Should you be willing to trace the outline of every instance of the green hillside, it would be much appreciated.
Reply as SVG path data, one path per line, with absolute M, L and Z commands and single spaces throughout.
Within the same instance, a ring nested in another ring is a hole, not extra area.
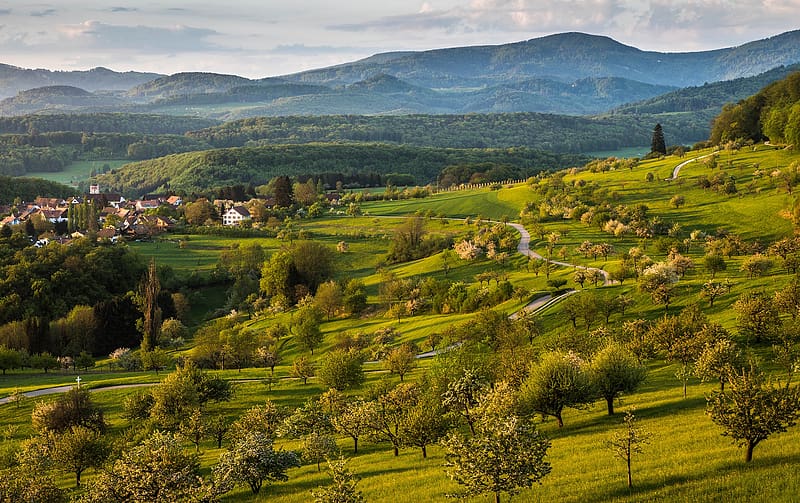
M 234 148 L 180 154 L 127 165 L 111 173 L 98 176 L 96 180 L 105 187 L 128 194 L 136 194 L 169 189 L 188 192 L 205 190 L 227 185 L 244 184 L 260 185 L 279 175 L 311 175 L 329 173 L 361 173 L 383 175 L 398 173 L 410 175 L 421 185 L 434 182 L 440 171 L 449 165 L 479 163 L 509 164 L 517 170 L 520 179 L 540 171 L 573 165 L 584 160 L 581 156 L 552 154 L 523 148 L 507 149 L 455 149 L 431 148 L 378 144 L 308 144 Z

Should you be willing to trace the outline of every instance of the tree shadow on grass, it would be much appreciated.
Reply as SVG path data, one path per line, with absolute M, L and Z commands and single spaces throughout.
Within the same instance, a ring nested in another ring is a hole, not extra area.
M 653 492 L 672 486 L 684 485 L 693 482 L 701 482 L 706 479 L 723 477 L 727 475 L 739 473 L 743 470 L 763 470 L 777 466 L 791 464 L 795 465 L 800 463 L 800 455 L 777 455 L 765 456 L 759 459 L 756 453 L 752 462 L 748 464 L 743 461 L 743 451 L 739 449 L 741 456 L 721 463 L 698 465 L 697 469 L 691 474 L 673 474 L 663 479 L 655 480 L 637 479 L 635 469 L 633 473 L 634 488 L 625 487 L 624 476 L 620 476 L 620 486 L 616 489 L 590 496 L 584 501 L 591 502 L 602 502 L 622 498 L 630 498 L 636 501 L 646 501 L 655 499 Z

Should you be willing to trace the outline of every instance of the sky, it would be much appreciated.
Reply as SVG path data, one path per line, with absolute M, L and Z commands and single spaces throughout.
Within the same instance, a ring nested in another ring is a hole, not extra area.
M 257 78 L 280 75 L 352 61 L 382 52 L 517 42 L 561 32 L 576 31 L 606 36 L 641 49 L 668 52 L 698 51 L 735 46 L 800 28 L 800 0 L 425 0 L 281 0 L 163 1 L 133 0 L 61 0 L 49 3 L 8 0 L 0 1 L 0 62 L 26 68 L 45 68 L 53 70 L 83 70 L 101 66 L 118 71 L 147 71 L 168 74 L 189 71 L 228 73 Z

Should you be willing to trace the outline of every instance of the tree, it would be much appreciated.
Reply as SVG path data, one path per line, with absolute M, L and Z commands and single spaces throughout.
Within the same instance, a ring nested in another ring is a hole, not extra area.
M 200 198 L 195 201 L 186 204 L 184 208 L 184 217 L 189 225 L 201 226 L 213 218 L 214 212 L 214 208 L 208 200 L 204 198 Z
M 338 414 L 334 414 L 331 419 L 333 425 L 336 431 L 353 439 L 354 447 L 354 454 L 358 454 L 358 440 L 367 433 L 372 409 L 367 403 L 360 399 L 358 399 L 347 404 Z
M 705 268 L 710 274 L 712 281 L 715 277 L 716 273 L 721 272 L 726 270 L 727 265 L 724 259 L 721 255 L 715 254 L 709 254 L 704 257 L 703 264 Z
M 685 203 L 685 198 L 683 195 L 677 194 L 670 199 L 670 205 L 674 208 L 678 208 L 682 207 Z
M 760 254 L 755 254 L 744 259 L 741 265 L 741 270 L 748 273 L 748 278 L 759 277 L 765 275 L 773 266 L 773 261 L 769 258 Z
M 393 263 L 409 261 L 423 256 L 422 246 L 424 237 L 426 233 L 425 224 L 425 220 L 419 216 L 413 216 L 405 219 L 396 229 L 389 250 L 388 260 Z
M 442 394 L 442 402 L 445 407 L 461 415 L 466 421 L 472 434 L 476 434 L 474 425 L 477 418 L 472 410 L 478 403 L 478 397 L 488 384 L 478 373 L 470 369 L 466 369 L 461 376 L 449 383 L 446 390 Z
M 692 376 L 692 365 L 701 354 L 706 344 L 720 338 L 727 337 L 727 332 L 719 325 L 715 323 L 709 323 L 697 306 L 688 307 L 678 316 L 665 316 L 652 325 L 647 332 L 645 338 L 656 348 L 664 352 L 666 357 L 667 361 L 680 363 L 680 367 L 676 375 L 681 381 L 683 385 L 683 397 L 687 396 L 688 379 Z
M 141 358 L 142 368 L 145 370 L 154 370 L 158 376 L 159 371 L 164 370 L 173 363 L 171 356 L 161 348 L 155 348 L 150 351 L 142 352 L 140 356 Z
M 145 277 L 140 284 L 137 299 L 138 306 L 143 315 L 141 327 L 142 337 L 141 348 L 143 352 L 151 351 L 157 344 L 159 339 L 159 333 L 161 326 L 161 309 L 158 304 L 158 297 L 161 289 L 156 269 L 155 259 L 152 259 Z
M 379 384 L 372 392 L 377 395 L 376 399 L 367 403 L 367 425 L 369 437 L 375 442 L 387 441 L 392 445 L 394 456 L 399 456 L 399 449 L 405 445 L 401 433 L 401 425 L 407 412 L 418 403 L 419 391 L 417 384 L 401 383 L 393 387 L 387 381 Z
M 211 401 L 221 402 L 230 400 L 233 394 L 230 383 L 217 376 L 211 376 L 203 372 L 190 361 L 182 366 L 177 366 L 175 371 L 169 374 L 159 385 L 152 388 L 153 403 L 150 415 L 164 427 L 176 427 L 182 419 L 198 408 Z
M 383 363 L 385 368 L 391 372 L 389 373 L 399 375 L 401 383 L 403 382 L 405 374 L 416 367 L 417 361 L 414 353 L 410 345 L 404 344 L 391 350 L 386 356 Z
M 436 443 L 446 434 L 453 424 L 451 416 L 443 405 L 439 397 L 432 395 L 428 390 L 424 390 L 418 402 L 405 413 L 400 425 L 400 437 L 404 445 L 418 447 L 422 450 L 423 459 L 427 457 L 427 446 Z
M 321 383 L 327 386 L 341 391 L 360 386 L 365 380 L 361 356 L 355 351 L 334 350 L 325 354 L 320 360 L 316 372 L 317 376 Z
M 290 207 L 294 199 L 292 183 L 288 176 L 283 175 L 274 178 L 270 182 L 271 189 L 275 200 L 275 205 L 280 208 L 285 208 Z
M 41 369 L 47 374 L 49 370 L 58 368 L 59 364 L 57 359 L 51 353 L 47 352 L 42 353 L 31 356 L 30 362 L 31 368 L 36 368 Z
M 347 468 L 345 458 L 341 458 L 337 461 L 328 460 L 329 469 L 332 479 L 331 485 L 325 487 L 321 487 L 311 491 L 315 503 L 364 503 L 364 498 L 362 494 L 356 487 L 359 479 L 352 471 Z
M 302 459 L 307 462 L 316 463 L 318 472 L 321 472 L 321 462 L 326 459 L 330 459 L 339 455 L 339 450 L 334 437 L 327 433 L 316 431 L 312 431 L 302 437 Z
M 615 457 L 619 458 L 626 462 L 627 468 L 627 484 L 630 489 L 632 486 L 632 476 L 631 465 L 632 455 L 642 453 L 642 444 L 649 444 L 650 433 L 638 426 L 633 411 L 627 411 L 624 420 L 624 429 L 614 434 L 609 441 L 609 445 Z
M 630 393 L 636 390 L 646 377 L 647 373 L 646 367 L 640 364 L 635 356 L 623 346 L 617 343 L 610 343 L 598 352 L 589 364 L 590 373 L 594 387 L 600 395 L 606 400 L 608 415 L 614 415 L 614 401 L 621 393 Z
M 722 283 L 711 282 L 707 282 L 703 284 L 700 294 L 701 297 L 709 301 L 709 307 L 713 307 L 715 300 L 729 291 L 730 289 L 729 285 Z
M 737 446 L 746 448 L 745 462 L 751 462 L 754 447 L 774 434 L 786 431 L 788 427 L 793 426 L 800 415 L 800 387 L 777 386 L 767 380 L 762 372 L 751 364 L 749 368 L 745 368 L 729 373 L 728 391 L 713 391 L 707 400 L 706 412 L 714 423 L 723 428 L 723 435 L 731 437 Z
M 564 408 L 569 407 L 579 408 L 584 407 L 591 401 L 594 394 L 590 377 L 583 360 L 573 353 L 551 352 L 543 354 L 540 361 L 531 365 L 529 375 L 521 387 L 519 397 L 520 409 L 527 414 L 538 413 L 555 417 L 559 427 L 563 426 L 562 412 Z
M 310 362 L 308 358 L 304 356 L 300 356 L 294 360 L 291 372 L 292 377 L 303 379 L 303 385 L 307 384 L 308 378 L 315 375 L 315 370 L 314 365 Z
M 100 432 L 104 431 L 106 427 L 103 411 L 91 401 L 88 390 L 81 388 L 72 388 L 53 402 L 40 402 L 35 405 L 32 412 L 32 425 L 38 432 L 63 432 L 74 426 L 82 426 Z
M 188 334 L 188 330 L 184 324 L 179 319 L 173 318 L 169 318 L 164 320 L 161 327 L 160 332 L 161 337 L 167 341 L 171 341 L 182 340 L 186 338 Z
M 219 462 L 214 468 L 213 473 L 215 482 L 224 488 L 231 488 L 236 485 L 246 483 L 250 488 L 253 494 L 258 494 L 265 482 L 269 483 L 288 480 L 286 472 L 289 468 L 301 466 L 296 452 L 280 450 L 274 450 L 272 441 L 265 432 L 249 431 L 236 441 L 226 452 L 221 455 Z
M 474 496 L 493 492 L 495 503 L 499 503 L 501 493 L 516 494 L 523 488 L 527 488 L 538 482 L 551 471 L 550 464 L 544 459 L 551 443 L 538 432 L 532 422 L 515 416 L 511 416 L 500 420 L 482 423 L 478 433 L 468 439 L 457 433 L 453 433 L 442 442 L 445 449 L 445 466 L 449 477 L 465 487 L 464 492 L 457 496 Z
M 76 487 L 80 487 L 81 475 L 86 468 L 96 468 L 101 466 L 108 454 L 108 445 L 97 431 L 81 426 L 73 426 L 62 434 L 50 436 L 50 440 L 53 444 L 52 459 L 61 470 L 75 474 Z
M 182 421 L 179 423 L 178 432 L 181 437 L 186 439 L 195 445 L 195 452 L 199 452 L 199 445 L 208 432 L 208 426 L 201 409 L 197 408 Z
M 0 500 L 5 502 L 24 503 L 63 503 L 67 501 L 66 492 L 57 486 L 52 476 L 45 473 L 38 473 L 25 466 L 18 466 L 10 469 L 0 470 Z
M 5 375 L 7 370 L 21 367 L 22 359 L 20 352 L 9 348 L 4 345 L 0 345 L 0 369 L 2 369 L 2 374 Z
M 321 401 L 314 398 L 309 398 L 303 406 L 296 408 L 292 414 L 286 418 L 280 432 L 281 436 L 286 436 L 294 438 L 301 438 L 314 432 L 321 433 L 331 433 L 333 430 L 329 414 L 325 411 Z
M 440 262 L 445 276 L 447 276 L 452 266 L 456 261 L 457 255 L 453 249 L 448 248 L 442 251 L 440 255 Z
M 357 278 L 354 278 L 347 281 L 344 288 L 342 301 L 345 308 L 350 314 L 357 314 L 363 311 L 367 305 L 367 297 L 364 282 Z
M 643 271 L 639 279 L 639 286 L 640 290 L 651 295 L 653 302 L 657 304 L 664 304 L 667 311 L 673 294 L 674 285 L 678 282 L 678 274 L 674 267 L 663 262 L 652 265 Z
M 658 154 L 666 155 L 667 152 L 665 140 L 662 126 L 658 122 L 653 131 L 651 143 L 651 153 Z
M 89 503 L 111 502 L 116 503 L 167 503 L 186 500 L 200 490 L 199 461 L 197 454 L 185 452 L 173 434 L 155 431 L 139 445 L 127 450 L 94 480 L 83 500 Z
M 760 292 L 747 292 L 742 294 L 733 306 L 737 314 L 738 327 L 741 333 L 746 336 L 748 343 L 752 338 L 756 343 L 773 338 L 780 324 L 780 317 L 776 306 L 772 299 Z
M 723 338 L 706 344 L 704 349 L 697 359 L 694 370 L 696 375 L 704 382 L 711 379 L 718 380 L 720 387 L 720 391 L 724 391 L 725 383 L 730 373 L 743 366 L 744 360 L 742 353 L 734 341 L 728 338 Z
M 90 368 L 95 366 L 95 361 L 91 354 L 83 350 L 79 355 L 75 357 L 74 364 L 76 368 L 83 368 L 86 372 Z
M 271 437 L 275 435 L 279 429 L 283 427 L 283 423 L 286 416 L 285 411 L 277 406 L 270 400 L 266 400 L 264 404 L 255 406 L 248 409 L 233 423 L 233 429 L 237 438 L 252 432 L 258 432 L 263 433 Z
M 312 355 L 314 351 L 321 343 L 323 339 L 323 335 L 320 329 L 320 325 L 322 321 L 322 312 L 315 306 L 310 304 L 301 307 L 292 318 L 292 325 L 291 330 L 298 342 L 300 346 L 310 351 Z
M 317 290 L 314 298 L 314 302 L 317 307 L 326 313 L 328 321 L 342 307 L 343 301 L 343 292 L 341 287 L 337 282 L 331 281 L 320 284 Z
M 216 415 L 207 422 L 208 431 L 216 442 L 218 450 L 222 447 L 222 443 L 224 439 L 229 431 L 231 426 L 226 417 L 222 415 Z

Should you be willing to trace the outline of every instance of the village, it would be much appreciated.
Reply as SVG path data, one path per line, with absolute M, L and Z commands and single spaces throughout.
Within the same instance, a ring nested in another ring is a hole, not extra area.
M 202 197 L 190 203 L 178 195 L 149 194 L 137 199 L 127 199 L 119 193 L 101 192 L 100 185 L 91 185 L 88 194 L 66 198 L 37 197 L 32 201 L 17 201 L 12 205 L 0 205 L 0 229 L 9 229 L 0 232 L 10 233 L 19 228 L 31 239 L 34 246 L 41 247 L 53 242 L 68 244 L 73 240 L 93 235 L 98 242 L 116 243 L 119 239 L 134 240 L 147 240 L 168 231 L 183 223 L 195 225 L 221 225 L 227 227 L 257 227 L 268 219 L 264 213 L 275 208 L 275 198 L 251 199 L 247 201 L 236 201 L 229 199 L 214 199 L 210 201 Z M 206 206 L 198 218 L 187 218 L 185 212 L 187 203 Z M 330 207 L 337 206 L 340 201 L 339 193 L 331 193 L 319 198 Z

